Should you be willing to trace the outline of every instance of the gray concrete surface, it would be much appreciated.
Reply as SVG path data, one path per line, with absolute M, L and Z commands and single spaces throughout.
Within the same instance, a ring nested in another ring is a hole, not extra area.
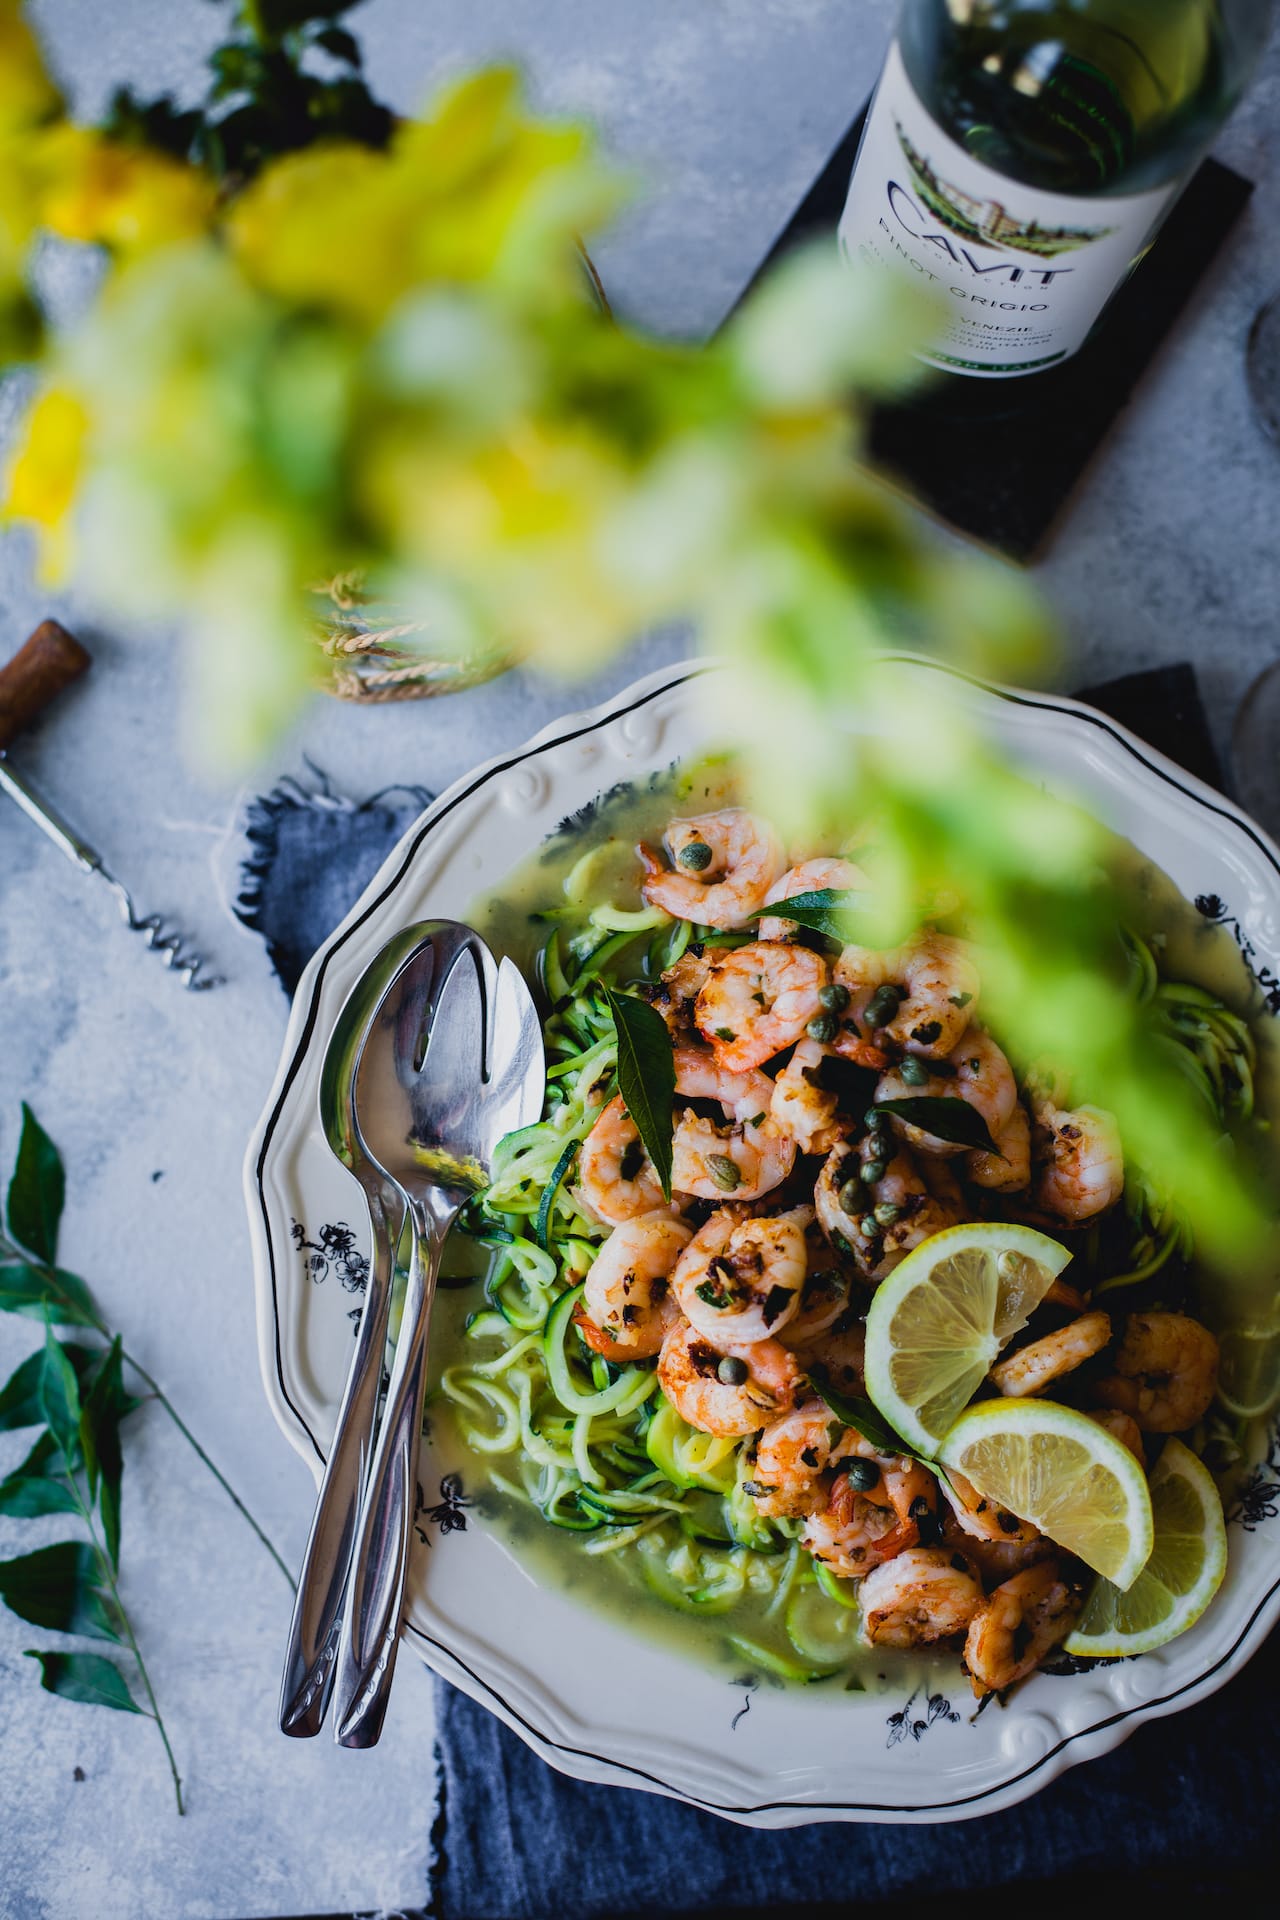
M 258 945 L 227 919 L 222 900 L 236 796 L 191 767 L 182 749 L 176 653 L 153 638 L 99 628 L 73 591 L 53 609 L 34 583 L 25 539 L 0 541 L 0 655 L 11 651 L 43 612 L 57 610 L 95 646 L 96 670 L 15 758 L 98 842 L 141 897 L 189 929 L 230 978 L 216 994 L 188 997 L 116 924 L 111 906 L 10 809 L 0 808 L 1 1166 L 13 1157 L 19 1099 L 29 1098 L 67 1155 L 70 1192 L 62 1258 L 83 1274 L 293 1561 L 303 1543 L 311 1481 L 270 1420 L 260 1392 L 239 1175 L 243 1147 L 272 1075 L 287 1011 Z M 273 1711 L 288 1596 L 280 1575 L 154 1408 L 130 1439 L 124 1518 L 125 1582 L 186 1777 L 190 1814 L 176 1820 L 157 1740 L 144 1722 L 44 1697 L 22 1650 L 40 1636 L 0 1612 L 0 1911 L 9 1920 L 189 1920 L 391 1907 L 425 1898 L 433 1792 L 428 1678 L 406 1667 L 379 1750 L 364 1757 L 278 1737 Z M 611 290 L 626 309 L 662 330 L 699 334 L 720 318 L 873 81 L 890 26 L 885 0 L 602 0 L 590 9 L 561 0 L 372 0 L 356 17 L 376 86 L 410 110 L 437 77 L 499 52 L 520 58 L 541 101 L 592 113 L 648 190 L 598 254 Z M 1087 678 L 1192 653 L 1200 665 L 1220 740 L 1235 700 L 1278 647 L 1280 457 L 1251 420 L 1241 372 L 1252 311 L 1280 279 L 1280 63 L 1274 46 L 1262 79 L 1217 149 L 1260 181 L 1251 213 L 1105 449 L 1040 574 L 1074 646 L 1069 676 Z M 447 704 L 363 712 L 317 703 L 263 778 L 313 757 L 354 795 L 396 778 L 439 786 L 564 708 L 563 691 L 517 676 Z M 199 0 L 38 0 L 33 9 L 67 84 L 88 110 L 121 78 L 189 91 L 218 16 Z M 0 1555 L 21 1551 L 60 1531 L 52 1522 L 0 1522 Z M 31 1324 L 0 1318 L 0 1379 L 36 1341 Z M 606 671 L 603 688 L 659 662 L 677 643 L 654 640 Z M 0 1441 L 0 1470 L 21 1453 L 21 1437 Z

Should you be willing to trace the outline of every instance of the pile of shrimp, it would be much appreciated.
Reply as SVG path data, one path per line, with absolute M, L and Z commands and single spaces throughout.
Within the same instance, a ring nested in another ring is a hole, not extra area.
M 839 1577 L 857 1581 L 866 1642 L 903 1648 L 959 1645 L 976 1694 L 1001 1693 L 1025 1677 L 1067 1636 L 1082 1603 L 1085 1570 L 1018 1516 L 992 1506 L 956 1475 L 939 1476 L 911 1457 L 887 1454 L 835 1416 L 818 1387 L 862 1394 L 862 1324 L 874 1289 L 912 1249 L 945 1227 L 980 1218 L 1022 1219 L 1069 1238 L 1113 1209 L 1124 1192 L 1124 1159 L 1114 1119 L 1097 1105 L 1063 1106 L 1048 1072 L 1019 1079 L 982 1019 L 981 978 L 964 942 L 925 925 L 895 949 L 823 952 L 785 915 L 788 898 L 817 889 L 867 889 L 868 878 L 851 860 L 828 856 L 790 865 L 768 824 L 738 808 L 670 821 L 663 852 L 641 846 L 642 893 L 649 906 L 712 931 L 648 990 L 672 1038 L 676 1093 L 669 1202 L 619 1095 L 603 1109 L 580 1149 L 575 1201 L 610 1231 L 587 1274 L 576 1325 L 588 1345 L 611 1362 L 654 1361 L 661 1391 L 690 1428 L 740 1441 L 758 1514 L 797 1526 L 802 1547 Z M 1145 1436 L 1190 1430 L 1205 1415 L 1216 1388 L 1217 1345 L 1204 1327 L 1180 1312 L 1131 1313 L 1121 1324 L 1058 1281 L 1023 1343 L 992 1368 L 990 1386 L 1005 1397 L 1053 1392 L 1085 1407 L 1145 1464 Z M 982 1117 L 996 1152 L 962 1148 L 878 1108 L 920 1094 L 965 1101 Z

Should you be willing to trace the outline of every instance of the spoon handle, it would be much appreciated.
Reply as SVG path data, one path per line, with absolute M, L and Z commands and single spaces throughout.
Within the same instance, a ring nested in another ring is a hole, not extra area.
M 342 1621 L 343 1603 L 362 1493 L 371 1456 L 386 1339 L 395 1251 L 403 1218 L 403 1204 L 397 1191 L 389 1208 L 375 1179 L 364 1183 L 372 1231 L 372 1256 L 354 1353 L 302 1563 L 285 1657 L 280 1702 L 280 1730 L 293 1737 L 311 1737 L 320 1731 L 330 1695 Z
M 379 1738 L 394 1671 L 417 1506 L 418 1471 L 430 1317 L 443 1243 L 461 1200 L 438 1188 L 408 1202 L 413 1232 L 413 1250 L 387 1400 L 358 1524 L 335 1680 L 335 1738 L 340 1745 L 351 1748 L 371 1747 Z

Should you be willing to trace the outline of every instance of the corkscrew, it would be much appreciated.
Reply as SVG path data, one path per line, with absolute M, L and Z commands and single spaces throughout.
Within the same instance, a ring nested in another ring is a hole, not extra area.
M 184 935 L 166 928 L 159 915 L 140 916 L 127 888 L 107 868 L 101 854 L 87 842 L 14 770 L 7 757 L 11 743 L 63 689 L 80 677 L 92 662 L 89 653 L 67 630 L 48 618 L 39 625 L 13 659 L 0 670 L 0 787 L 83 872 L 97 876 L 110 888 L 127 929 L 142 936 L 147 947 L 158 953 L 189 990 L 201 991 L 222 983 L 220 977 L 202 971 L 206 963 L 198 953 L 184 949 Z

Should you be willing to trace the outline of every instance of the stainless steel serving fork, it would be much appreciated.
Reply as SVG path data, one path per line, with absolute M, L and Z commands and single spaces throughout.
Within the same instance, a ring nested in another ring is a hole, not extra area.
M 368 1159 L 405 1198 L 413 1252 L 387 1399 L 357 1527 L 334 1684 L 335 1736 L 344 1747 L 367 1747 L 378 1740 L 394 1668 L 413 1537 L 430 1316 L 443 1243 L 462 1205 L 488 1185 L 493 1151 L 504 1135 L 536 1120 L 542 1108 L 545 1074 L 541 1028 L 528 988 L 510 959 L 498 966 L 480 936 L 458 923 L 438 923 L 432 940 L 402 966 L 366 1039 L 356 1076 L 353 1112 Z
M 336 1021 L 323 1059 L 319 1096 L 319 1116 L 329 1147 L 360 1185 L 368 1208 L 372 1237 L 372 1253 L 355 1347 L 301 1568 L 284 1665 L 280 1705 L 280 1730 L 295 1738 L 318 1734 L 327 1708 L 338 1647 L 344 1597 L 361 1497 L 370 1461 L 387 1336 L 394 1258 L 404 1221 L 405 1201 L 398 1187 L 370 1159 L 360 1135 L 354 1104 L 356 1074 L 368 1036 L 388 991 L 407 962 L 435 939 L 439 923 L 419 923 L 394 936 L 379 952 L 353 988 Z

